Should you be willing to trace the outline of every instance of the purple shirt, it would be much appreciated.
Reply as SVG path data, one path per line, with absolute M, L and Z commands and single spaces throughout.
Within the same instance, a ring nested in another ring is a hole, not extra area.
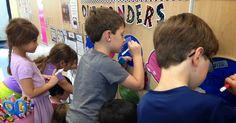
M 11 57 L 11 68 L 12 76 L 17 80 L 15 81 L 20 82 L 20 80 L 28 78 L 32 78 L 33 80 L 34 87 L 40 87 L 44 85 L 45 83 L 45 81 L 35 63 L 31 61 L 30 60 L 13 53 Z M 49 92 L 47 91 L 42 95 L 49 95 Z M 25 95 L 24 91 L 22 91 L 22 95 Z M 19 82 L 19 86 L 21 87 L 22 90 L 22 88 Z
M 40 87 L 44 85 L 45 83 L 45 81 L 35 63 L 26 58 L 20 56 L 16 54 L 12 53 L 11 60 L 11 68 L 12 76 L 15 78 L 19 85 L 22 90 L 22 94 L 23 96 L 27 96 L 25 93 L 24 89 L 22 89 L 21 85 L 20 80 L 28 78 L 31 78 L 33 82 L 34 88 Z M 50 92 L 46 91 L 45 92 L 37 96 L 32 98 L 32 102 L 34 103 L 34 123 L 51 123 L 51 120 L 53 112 L 53 108 L 49 99 L 49 93 Z
M 52 75 L 52 74 L 54 70 L 55 68 L 56 70 L 56 67 L 50 63 L 48 63 L 45 68 L 43 74 L 48 75 Z M 59 81 L 63 80 L 66 78 L 61 74 L 63 73 L 59 73 L 57 76 Z

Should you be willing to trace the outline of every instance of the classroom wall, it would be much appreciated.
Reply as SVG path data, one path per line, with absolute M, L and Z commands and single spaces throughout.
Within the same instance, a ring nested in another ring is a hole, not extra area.
M 84 2 L 79 2 L 79 8 L 83 7 L 82 6 L 82 5 L 91 7 L 94 6 L 98 7 L 102 6 L 111 7 L 117 10 L 118 6 L 120 7 L 123 5 L 124 5 L 126 10 L 125 15 L 126 17 L 127 15 L 127 6 L 129 5 L 133 8 L 135 9 L 135 5 L 140 4 L 141 4 L 141 9 L 142 13 L 140 18 L 144 21 L 145 16 L 147 8 L 147 6 L 149 6 L 153 7 L 154 11 L 156 11 L 156 7 L 161 3 L 165 4 L 164 5 L 164 10 L 163 10 L 167 18 L 173 15 L 183 12 L 188 12 L 188 7 L 189 1 L 183 0 L 181 1 L 170 1 L 146 2 L 116 2 L 107 4 L 105 3 L 92 3 L 87 4 Z M 143 24 L 142 24 L 137 25 L 135 20 L 134 23 L 135 24 L 126 24 L 126 28 L 125 33 L 127 34 L 131 34 L 134 36 L 141 42 L 144 53 L 144 60 L 147 61 L 149 55 L 153 49 L 153 45 L 152 41 L 153 37 L 153 33 L 156 25 L 159 18 L 156 12 L 154 12 L 154 14 L 152 18 L 153 24 L 154 25 L 150 28 L 145 27 Z M 80 15 L 80 23 L 82 23 L 84 29 L 84 22 L 86 18 Z M 83 29 L 82 31 L 84 35 L 86 35 L 84 30 Z
M 19 9 L 17 5 L 17 0 L 9 0 L 11 10 L 12 18 L 15 18 L 20 16 L 19 13 Z
M 129 5 L 135 10 L 136 5 L 141 4 L 141 14 L 140 18 L 144 21 L 145 17 L 147 13 L 148 6 L 153 8 L 154 12 L 152 18 L 152 27 L 148 27 L 141 23 L 137 25 L 136 19 L 133 24 L 126 24 L 126 29 L 125 33 L 130 34 L 136 37 L 140 42 L 142 46 L 143 52 L 144 62 L 146 63 L 150 54 L 153 49 L 152 37 L 155 27 L 160 19 L 158 15 L 156 10 L 158 5 L 163 4 L 163 10 L 161 10 L 165 15 L 165 19 L 173 15 L 183 12 L 188 12 L 189 0 L 181 0 L 169 1 L 165 0 L 161 1 L 145 2 L 135 2 L 135 0 L 128 2 L 111 0 L 97 1 L 77 0 L 78 4 L 78 22 L 79 28 L 73 29 L 68 21 L 64 21 L 62 14 L 63 9 L 62 8 L 63 4 L 67 4 L 70 2 L 67 0 L 37 0 L 37 2 L 33 1 L 27 1 L 26 8 L 31 9 L 31 11 L 26 17 L 30 19 L 40 30 L 40 24 L 38 14 L 38 1 L 42 1 L 44 16 L 47 26 L 47 35 L 49 43 L 52 43 L 52 39 L 50 31 L 52 27 L 57 29 L 61 29 L 81 34 L 85 42 L 86 34 L 84 30 L 84 24 L 85 20 L 89 13 L 89 10 L 93 8 L 93 6 L 98 7 L 111 7 L 116 10 L 124 5 L 126 11 L 124 13 L 124 19 L 127 14 L 127 9 Z M 151 77 L 151 87 L 155 87 L 156 82 L 153 81 Z M 85 6 L 86 10 L 86 16 L 84 16 L 83 10 L 82 6 Z M 22 4 L 27 0 L 20 0 Z
M 196 0 L 194 8 L 193 13 L 200 17 L 209 24 L 219 41 L 220 46 L 219 49 L 217 56 L 221 56 L 231 58 L 235 60 L 236 60 L 236 47 L 235 49 L 236 43 L 236 12 L 236 1 L 234 0 Z
M 208 23 L 213 30 L 219 40 L 220 46 L 219 52 L 216 56 L 223 56 L 231 58 L 236 59 L 236 49 L 233 47 L 236 46 L 236 20 L 236 14 L 234 14 L 236 10 L 236 1 L 232 0 L 156 0 L 151 2 L 151 0 L 146 0 L 146 2 L 134 2 L 137 0 L 126 0 L 107 0 L 101 1 L 81 0 L 77 0 L 78 4 L 78 25 L 79 25 L 77 29 L 72 28 L 70 23 L 63 20 L 62 11 L 63 11 L 62 6 L 64 4 L 68 4 L 70 0 L 42 0 L 43 7 L 44 11 L 45 20 L 47 24 L 47 36 L 50 44 L 52 39 L 51 37 L 50 28 L 52 27 L 77 33 L 82 35 L 84 43 L 86 34 L 84 30 L 84 24 L 85 20 L 89 13 L 89 10 L 95 7 L 111 7 L 116 10 L 124 4 L 126 11 L 129 5 L 134 9 L 136 5 L 141 4 L 141 14 L 140 18 L 144 20 L 146 12 L 148 5 L 154 9 L 154 14 L 152 18 L 153 26 L 151 27 L 144 26 L 144 24 L 135 24 L 137 23 L 136 19 L 133 24 L 126 24 L 126 34 L 130 34 L 136 37 L 141 43 L 143 50 L 143 55 L 145 64 L 146 63 L 150 54 L 153 49 L 153 42 L 152 44 L 153 37 L 153 33 L 154 29 L 158 22 L 160 18 L 156 11 L 158 5 L 162 3 L 164 8 L 161 10 L 165 15 L 165 19 L 168 19 L 170 16 L 189 11 L 189 7 L 190 1 L 193 1 L 193 13 L 200 17 Z M 33 1 L 30 4 L 31 12 L 28 18 L 34 22 L 39 28 L 40 26 L 38 16 L 38 9 L 37 2 Z M 151 76 L 151 87 L 155 87 L 156 83 L 153 80 Z M 126 17 L 128 13 L 125 11 L 124 17 Z M 86 12 L 82 11 L 85 7 Z M 19 1 L 25 1 L 21 0 Z

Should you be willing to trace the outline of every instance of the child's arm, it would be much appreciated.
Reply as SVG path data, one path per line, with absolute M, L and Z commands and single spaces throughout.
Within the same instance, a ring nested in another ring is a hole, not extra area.
M 21 86 L 24 91 L 26 95 L 27 96 L 31 98 L 35 97 L 45 92 L 46 91 L 47 91 L 51 88 L 56 84 L 57 84 L 58 80 L 58 78 L 54 75 L 53 75 L 48 82 L 49 83 L 47 83 L 40 87 L 35 88 L 33 84 L 33 82 L 32 78 L 28 78 L 20 80 L 20 82 Z
M 123 85 L 128 88 L 135 90 L 142 90 L 144 87 L 144 75 L 143 60 L 141 54 L 141 47 L 137 42 L 131 41 L 128 44 L 129 48 L 133 58 L 134 67 L 133 68 L 133 74 L 128 76 L 122 83 L 122 85 Z
M 61 88 L 64 88 L 62 89 L 68 92 L 71 93 L 73 92 L 73 87 L 71 83 L 70 85 L 69 81 L 68 83 L 66 79 L 59 81 L 58 84 Z

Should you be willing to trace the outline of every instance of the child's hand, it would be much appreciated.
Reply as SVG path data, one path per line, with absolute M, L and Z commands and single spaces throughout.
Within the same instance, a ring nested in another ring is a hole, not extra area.
M 133 41 L 129 41 L 128 44 L 128 45 L 130 52 L 134 58 L 136 56 L 141 56 L 141 48 L 140 44 L 136 43 L 138 42 Z
M 45 80 L 50 80 L 51 76 L 52 75 L 46 75 L 44 74 L 42 75 Z
M 132 61 L 132 58 L 129 56 L 125 56 L 121 57 L 126 61 L 124 62 Z
M 52 86 L 56 85 L 58 83 L 58 79 L 56 75 L 55 76 L 56 70 L 56 68 L 53 72 L 53 74 L 52 74 L 48 83 L 49 84 Z
M 132 61 L 132 58 L 129 56 L 123 56 L 122 58 L 121 56 L 118 62 L 119 62 L 126 70 L 128 66 L 127 62 L 129 61 Z
M 230 85 L 229 91 L 233 93 L 235 96 L 236 94 L 236 74 L 235 74 L 233 75 L 232 75 L 226 78 L 225 81 L 227 83 Z

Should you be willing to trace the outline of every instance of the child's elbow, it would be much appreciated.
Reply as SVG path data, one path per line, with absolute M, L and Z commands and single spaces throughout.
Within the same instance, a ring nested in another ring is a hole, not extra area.
M 140 84 L 137 88 L 137 90 L 140 90 L 138 91 L 144 90 L 144 83 Z
M 144 82 L 140 82 L 140 83 L 136 85 L 135 90 L 139 91 L 144 90 Z

